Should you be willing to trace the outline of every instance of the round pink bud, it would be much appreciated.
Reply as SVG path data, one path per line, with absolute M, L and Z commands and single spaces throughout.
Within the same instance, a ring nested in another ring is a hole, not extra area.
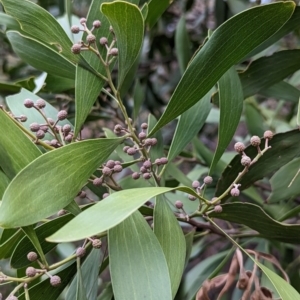
M 168 159 L 166 157 L 162 157 L 161 159 L 160 157 L 161 164 L 164 165 L 168 163 Z
M 80 24 L 84 24 L 88 21 L 87 20 L 86 18 L 82 18 L 79 20 Z
M 261 139 L 257 136 L 252 136 L 250 140 L 251 145 L 255 147 L 259 146 L 261 143 Z
M 192 187 L 196 189 L 197 188 L 200 186 L 200 182 L 196 180 L 197 181 L 193 181 L 192 183 Z
M 157 158 L 159 159 L 155 159 L 155 162 L 154 162 L 157 166 L 162 165 L 161 159 Z
M 37 123 L 35 122 L 31 124 L 30 125 L 29 127 L 32 132 L 36 132 L 40 130 L 40 125 Z
M 213 178 L 210 176 L 206 176 L 203 181 L 204 183 L 208 185 L 212 183 L 213 182 Z
M 81 257 L 85 256 L 86 252 L 86 249 L 83 247 L 79 247 L 78 249 L 77 247 L 76 254 L 77 257 Z
M 71 27 L 71 32 L 74 34 L 76 34 L 80 32 L 80 30 L 79 26 L 75 25 L 74 25 L 72 26 Z
M 192 201 L 195 201 L 197 198 L 196 197 L 192 195 L 188 195 L 188 199 Z
M 15 296 L 13 295 L 9 295 L 11 296 L 8 296 L 7 300 L 17 300 L 19 299 Z
M 93 43 L 97 40 L 96 39 L 95 35 L 91 34 L 88 34 L 86 38 L 86 41 L 89 43 Z
M 50 145 L 54 147 L 58 146 L 59 144 L 57 139 L 53 139 L 50 141 Z
M 115 161 L 115 165 L 121 165 L 121 162 L 119 161 Z
M 63 110 L 62 110 L 58 112 L 57 116 L 58 120 L 60 120 L 61 121 L 66 119 L 67 117 L 67 111 Z
M 36 252 L 29 252 L 27 255 L 27 259 L 31 262 L 33 262 L 37 260 L 38 258 L 38 256 Z
M 147 172 L 148 173 L 145 173 L 143 174 L 143 178 L 147 180 L 151 178 L 151 174 Z
M 47 120 L 50 125 L 54 125 L 55 123 L 55 121 L 51 118 L 47 118 Z
M 127 152 L 130 147 L 128 146 L 124 146 L 123 149 L 123 150 L 126 154 Z
M 46 104 L 46 102 L 42 99 L 38 99 L 35 104 L 38 108 L 43 109 L 41 108 L 45 108 Z
M 27 120 L 27 116 L 23 115 L 22 114 L 19 118 L 20 121 L 22 122 L 26 122 Z
M 147 136 L 145 132 L 141 132 L 138 134 L 138 137 L 140 140 L 144 140 L 146 137 Z
M 156 138 L 152 138 L 151 141 L 151 145 L 154 146 L 157 144 L 157 139 Z
M 50 284 L 55 287 L 59 286 L 61 283 L 61 278 L 59 276 L 55 275 L 56 276 L 52 276 L 50 279 Z
M 123 128 L 120 124 L 116 124 L 118 125 L 115 125 L 114 130 L 115 133 L 120 133 L 123 129 Z
M 28 267 L 26 270 L 26 276 L 29 277 L 34 277 L 35 276 L 37 272 L 35 268 L 33 267 Z
M 178 209 L 182 209 L 183 207 L 183 203 L 181 201 L 177 200 L 175 203 L 175 207 Z
M 69 134 L 65 136 L 64 140 L 67 142 L 71 142 L 73 138 L 73 135 L 71 134 Z
M 116 56 L 118 55 L 118 49 L 117 48 L 113 48 L 109 51 L 109 55 Z
M 140 172 L 143 173 L 147 173 L 148 172 L 146 167 L 142 166 L 140 168 Z
M 106 45 L 108 42 L 107 38 L 105 37 L 101 37 L 99 41 L 101 45 Z
M 105 193 L 102 195 L 102 199 L 103 199 L 107 198 L 110 194 L 109 193 Z
M 59 210 L 57 214 L 58 216 L 62 216 L 68 213 L 66 210 L 62 209 L 60 210 Z
M 127 150 L 127 154 L 131 156 L 133 156 L 137 151 L 137 149 L 133 147 L 131 147 Z
M 123 169 L 122 165 L 115 165 L 113 169 L 114 172 L 118 173 L 122 171 Z
M 71 52 L 75 54 L 80 54 L 81 50 L 81 45 L 79 44 L 73 44 L 71 48 Z
M 72 129 L 70 125 L 69 124 L 65 124 L 62 129 L 62 131 L 66 134 L 68 134 L 71 130 Z
M 95 28 L 99 28 L 101 25 L 101 21 L 99 20 L 95 20 L 93 23 L 93 27 Z
M 112 169 L 115 165 L 115 161 L 113 160 L 108 160 L 105 165 L 107 167 Z
M 24 102 L 24 106 L 27 108 L 32 108 L 34 106 L 34 102 L 30 99 L 25 99 Z
M 241 164 L 244 166 L 249 166 L 251 163 L 251 158 L 245 155 L 243 155 L 241 159 Z
M 93 248 L 98 249 L 100 249 L 102 245 L 102 243 L 100 239 L 93 239 L 92 244 Z
M 216 205 L 214 208 L 214 212 L 219 213 L 223 212 L 222 211 L 222 206 L 220 205 Z
M 244 144 L 240 142 L 236 142 L 238 143 L 235 143 L 234 147 L 235 151 L 239 152 L 240 153 L 244 151 L 245 149 L 246 148 Z
M 103 179 L 101 178 L 95 178 L 93 181 L 93 185 L 97 186 L 101 186 L 103 182 Z
M 146 140 L 145 138 L 144 145 L 147 146 L 152 146 L 152 139 L 151 138 L 147 138 Z
M 48 130 L 48 126 L 46 125 L 41 125 L 40 127 L 40 131 L 41 130 L 46 133 Z
M 42 130 L 38 130 L 36 133 L 36 137 L 39 139 L 41 139 L 45 137 L 45 132 Z
M 150 169 L 152 165 L 152 164 L 150 160 L 146 160 L 143 164 L 143 167 L 147 168 L 145 169 Z
M 141 126 L 142 129 L 146 130 L 148 128 L 148 124 L 146 123 L 142 123 Z
M 264 132 L 264 138 L 267 139 L 271 140 L 272 139 L 274 135 L 272 131 L 268 130 Z
M 232 188 L 230 192 L 233 197 L 238 197 L 240 194 L 240 190 L 237 188 Z
M 109 176 L 111 175 L 112 171 L 109 167 L 105 166 L 104 168 L 103 166 L 102 172 L 104 175 Z
M 140 174 L 137 172 L 135 172 L 131 175 L 134 180 L 136 180 L 140 178 Z
M 86 192 L 82 190 L 82 191 L 79 192 L 78 196 L 83 199 L 86 198 Z

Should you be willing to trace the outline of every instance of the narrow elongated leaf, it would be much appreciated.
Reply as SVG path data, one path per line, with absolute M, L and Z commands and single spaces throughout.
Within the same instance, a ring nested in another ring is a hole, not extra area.
M 6 174 L 0 170 L 0 199 L 2 199 L 2 195 L 3 197 L 4 192 L 8 185 L 10 181 Z
M 10 184 L 3 197 L 0 214 L 0 223 L 2 227 L 11 227 L 26 226 L 34 223 L 56 212 L 70 203 L 70 199 L 74 198 L 90 176 L 97 168 L 101 164 L 105 161 L 113 150 L 123 139 L 94 139 L 71 144 L 44 154 L 34 161 L 19 173 Z M 54 189 L 47 188 L 50 186 L 56 187 Z
M 269 87 L 279 82 L 295 72 L 300 69 L 300 50 L 294 49 L 296 50 L 286 50 L 274 53 L 273 55 L 267 57 L 263 57 L 255 61 L 248 67 L 246 71 L 240 73 L 240 79 L 243 87 L 244 97 L 246 98 L 257 93 L 261 90 Z M 268 76 L 264 75 L 268 74 Z
M 10 237 L 2 243 L 1 242 L 0 249 L 0 259 L 5 259 L 9 258 L 12 254 L 16 246 L 20 240 L 24 235 L 24 233 L 20 228 L 16 233 L 12 233 Z M 4 233 L 6 230 L 7 229 L 4 229 Z
M 284 81 L 281 81 L 265 89 L 260 90 L 259 93 L 260 94 L 266 97 L 278 99 L 281 99 L 289 101 L 296 103 L 298 103 L 300 96 L 300 90 L 289 83 Z
M 151 0 L 148 5 L 148 12 L 146 20 L 147 25 L 150 30 L 155 24 L 164 11 L 165 11 L 172 1 L 173 0 Z
M 110 258 L 110 270 L 115 300 L 138 300 L 142 299 L 149 300 L 155 300 L 159 299 L 172 300 L 171 286 L 167 264 L 163 252 L 159 243 L 154 234 L 145 220 L 139 212 L 135 212 L 129 217 L 117 226 L 109 230 L 108 239 Z M 126 270 L 126 275 L 125 277 L 122 270 Z
M 113 292 L 111 283 L 109 283 L 104 289 L 98 297 L 97 300 L 111 300 L 113 297 Z
M 163 157 L 164 153 L 164 144 L 162 134 L 162 132 L 160 131 L 153 136 L 154 137 L 157 139 L 157 144 L 151 150 L 149 154 L 151 161 L 153 161 L 157 158 L 159 158 Z M 157 122 L 156 118 L 151 114 L 149 114 L 148 117 L 148 131 L 152 131 L 151 130 L 155 125 Z
M 8 30 L 10 29 L 15 30 L 21 30 L 19 23 L 12 17 L 2 12 L 0 12 L 0 23 L 1 25 L 5 25 Z
M 119 89 L 122 85 L 128 72 L 138 57 L 140 50 L 142 46 L 144 30 L 144 23 L 142 14 L 137 6 L 126 2 L 120 1 L 116 1 L 111 3 L 103 3 L 101 6 L 101 10 L 103 14 L 107 17 L 111 24 L 114 30 L 117 39 L 119 52 L 118 57 L 119 66 L 118 81 L 118 87 Z
M 195 231 L 195 229 L 192 229 L 191 231 L 186 234 L 185 235 L 186 249 L 185 266 L 187 265 L 190 258 L 191 252 L 192 254 L 193 242 Z
M 295 197 L 300 194 L 300 178 L 299 174 L 300 164 L 300 158 L 297 158 L 288 163 L 278 170 L 272 177 L 270 181 L 272 189 L 272 192 L 267 201 L 269 203 L 274 203 L 278 202 L 282 200 L 287 200 Z
M 212 35 L 208 41 L 195 56 L 183 76 L 171 98 L 167 107 L 164 113 L 151 133 L 152 134 L 191 107 L 205 95 L 228 69 L 272 35 L 284 25 L 292 15 L 295 5 L 291 2 L 285 2 L 283 3 L 275 3 L 268 5 L 254 7 L 235 16 L 219 27 Z
M 263 209 L 257 205 L 252 204 L 248 203 L 240 203 L 236 202 L 222 205 L 223 209 L 221 213 L 217 213 L 213 212 L 209 213 L 210 216 L 236 223 L 245 225 L 255 230 L 265 238 L 282 242 L 295 244 L 299 244 L 300 240 L 300 224 L 294 225 L 281 223 L 273 219 L 265 213 Z
M 149 188 L 139 188 L 120 191 L 112 194 L 76 217 L 65 226 L 47 239 L 49 242 L 61 242 L 74 241 L 86 238 L 107 230 L 117 225 L 128 217 L 148 200 L 158 195 L 177 190 L 191 194 L 195 196 L 197 195 L 192 189 L 185 187 L 172 188 L 158 187 L 153 187 Z M 110 214 L 110 218 L 104 217 Z
M 32 66 L 39 70 L 45 71 L 47 73 L 71 79 L 75 79 L 75 65 L 69 60 L 64 57 L 56 51 L 50 47 L 31 37 L 22 34 L 16 31 L 8 31 L 7 36 L 12 46 L 15 53 L 23 60 Z
M 261 157 L 257 163 L 250 167 L 249 171 L 244 175 L 239 183 L 241 184 L 240 189 L 241 190 L 245 189 L 254 182 L 275 171 L 290 161 L 294 158 L 299 156 L 300 136 L 299 129 L 284 133 L 276 134 L 270 142 L 271 148 Z M 221 178 L 218 183 L 216 193 L 217 196 L 221 195 L 232 183 L 244 167 L 240 164 L 241 156 L 237 154 L 224 171 Z M 246 155 L 253 159 L 257 154 L 257 148 L 250 146 L 245 149 Z M 266 140 L 262 139 L 262 144 L 263 146 Z
M 45 10 L 40 6 L 30 1 L 26 0 L 17 0 L 17 6 L 15 0 L 1 0 L 1 4 L 2 3 L 7 14 L 13 17 L 19 22 L 22 29 L 25 32 L 36 39 L 50 46 L 65 57 L 74 63 L 79 61 L 79 56 L 77 56 L 70 51 L 72 44 L 70 40 L 67 35 L 63 29 L 51 14 Z
M 10 118 L 4 111 L 0 109 L 0 165 L 3 170 L 10 180 L 21 170 L 41 154 L 40 150 L 34 144 L 21 130 Z M 3 208 L 3 204 L 2 202 L 1 211 Z
M 92 300 L 96 299 L 97 293 L 97 285 L 100 261 L 101 250 L 97 249 L 93 249 L 86 259 L 85 260 L 83 264 L 81 265 L 82 283 L 86 292 L 86 296 L 88 300 Z M 78 276 L 79 275 L 76 275 L 71 283 L 66 296 L 65 300 L 72 300 L 76 298 L 76 292 L 75 288 L 77 284 Z
M 210 172 L 212 172 L 232 139 L 239 123 L 243 108 L 243 92 L 241 84 L 237 73 L 234 67 L 231 67 L 221 78 L 218 83 L 219 91 L 220 120 L 219 124 L 218 141 L 217 149 L 216 149 L 213 160 L 210 167 Z
M 172 296 L 174 298 L 178 289 L 182 276 L 184 268 L 185 262 L 186 247 L 185 240 L 182 230 L 174 214 L 163 196 L 156 197 L 156 202 L 154 210 L 154 232 L 161 246 L 165 256 L 167 263 L 171 282 Z
M 175 48 L 181 73 L 183 74 L 188 65 L 189 62 L 191 58 L 191 44 L 186 27 L 186 22 L 185 15 L 182 15 L 179 21 L 178 22 L 176 29 L 175 40 Z
M 81 272 L 81 269 L 80 258 L 77 258 L 77 274 L 76 272 L 77 280 L 76 294 L 75 299 L 78 300 L 87 300 L 85 288 L 83 284 L 83 280 Z
M 171 161 L 180 153 L 195 136 L 203 126 L 209 113 L 212 106 L 210 102 L 211 92 L 210 90 L 201 100 L 188 110 L 180 116 L 168 154 L 168 160 Z

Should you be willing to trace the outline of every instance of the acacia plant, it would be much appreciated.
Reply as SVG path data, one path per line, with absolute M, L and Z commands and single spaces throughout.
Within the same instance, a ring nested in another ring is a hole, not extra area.
M 71 14 L 71 1 L 65 1 L 65 15 L 57 20 L 44 8 L 28 0 L 0 0 L 3 6 L 0 23 L 5 26 L 5 42 L 21 60 L 35 68 L 35 76 L 12 82 L 1 82 L 1 94 L 7 96 L 0 110 L 0 227 L 0 259 L 10 259 L 10 268 L 4 263 L 0 275 L 1 292 L 6 299 L 78 299 L 82 300 L 183 299 L 300 299 L 299 247 L 300 235 L 298 196 L 300 192 L 299 159 L 300 134 L 297 125 L 297 105 L 300 93 L 297 88 L 300 51 L 283 42 L 282 37 L 299 28 L 300 11 L 293 1 L 277 2 L 266 5 L 253 5 L 227 20 L 217 19 L 217 28 L 208 31 L 205 40 L 194 39 L 192 44 L 186 26 L 185 11 L 191 8 L 190 2 L 178 1 L 182 13 L 176 29 L 175 46 L 177 61 L 163 81 L 154 71 L 142 76 L 139 68 L 145 57 L 160 58 L 158 28 L 166 23 L 162 13 L 169 7 L 169 1 L 114 1 L 92 0 L 86 17 L 80 18 Z M 160 93 L 169 84 L 172 88 L 164 94 L 164 104 L 149 101 L 149 84 Z M 209 127 L 218 129 L 213 149 L 203 141 Z M 223 1 L 216 1 L 216 12 L 222 12 Z M 276 109 L 272 110 L 266 104 L 271 97 Z M 289 109 L 289 114 L 280 115 L 280 108 Z M 84 132 L 90 128 L 95 135 Z M 178 75 L 174 82 L 173 71 Z

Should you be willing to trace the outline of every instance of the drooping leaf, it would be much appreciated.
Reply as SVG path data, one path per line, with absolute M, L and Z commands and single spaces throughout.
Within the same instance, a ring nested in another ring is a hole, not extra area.
M 75 65 L 69 60 L 64 57 L 59 53 L 50 47 L 31 37 L 22 34 L 16 31 L 8 31 L 7 36 L 12 46 L 15 53 L 23 60 L 32 66 L 39 70 L 41 70 L 53 75 L 57 75 L 66 78 L 71 79 L 75 79 Z
M 268 203 L 275 203 L 284 200 L 292 199 L 300 194 L 300 178 L 299 174 L 300 164 L 300 157 L 291 161 L 278 170 L 272 177 L 270 181 L 272 189 L 272 193 L 270 195 L 267 200 Z
M 203 126 L 210 111 L 211 107 L 210 99 L 211 95 L 211 90 L 198 102 L 192 107 L 181 115 L 178 122 L 168 154 L 168 160 L 171 161 L 179 154 L 196 135 Z
M 300 50 L 294 49 L 296 50 L 286 50 L 277 52 L 270 56 L 260 58 L 251 63 L 250 65 L 244 72 L 240 73 L 240 79 L 243 87 L 244 97 L 246 98 L 253 95 L 257 93 L 261 90 L 269 87 L 281 81 L 296 71 L 300 69 Z M 268 76 L 264 75 L 268 74 Z
M 115 300 L 138 300 L 142 299 L 149 300 L 155 300 L 159 299 L 172 300 L 171 286 L 167 264 L 161 247 L 153 232 L 150 228 L 148 224 L 139 212 L 134 212 L 131 216 L 115 227 L 109 230 L 108 235 L 108 239 L 110 258 L 110 270 Z M 123 273 L 124 268 L 126 271 L 126 277 Z
M 61 242 L 74 241 L 86 238 L 107 230 L 117 225 L 128 217 L 148 200 L 158 195 L 177 190 L 191 194 L 195 196 L 197 195 L 192 189 L 185 187 L 172 188 L 158 187 L 152 187 L 150 188 L 140 188 L 123 190 L 112 194 L 76 217 L 65 226 L 47 239 L 48 241 L 55 242 Z M 110 214 L 110 218 L 104 217 Z
M 210 172 L 212 172 L 232 139 L 239 123 L 243 108 L 243 92 L 240 80 L 236 71 L 234 67 L 231 67 L 221 78 L 218 83 L 219 93 L 220 120 L 219 124 L 218 141 L 217 148 L 215 152 L 213 160 L 210 167 Z
M 162 14 L 167 8 L 170 5 L 171 1 L 169 0 L 151 0 L 148 4 L 148 12 L 146 20 L 147 25 L 150 30 L 155 24 L 158 20 Z
M 294 158 L 299 156 L 300 134 L 299 130 L 295 130 L 287 132 L 276 134 L 268 144 L 272 147 L 266 151 L 259 161 L 250 167 L 248 172 L 244 175 L 239 183 L 241 183 L 240 190 L 246 189 L 248 187 L 254 182 L 275 171 L 290 161 Z M 221 195 L 232 183 L 244 167 L 240 163 L 241 158 L 240 155 L 236 155 L 229 165 L 224 171 L 218 183 L 216 193 L 217 196 Z M 245 149 L 246 155 L 253 159 L 257 154 L 257 148 L 250 146 Z M 265 145 L 265 141 L 263 138 L 261 145 Z
M 97 293 L 97 280 L 99 271 L 100 259 L 101 251 L 98 249 L 93 249 L 84 262 L 81 266 L 81 271 L 82 283 L 86 292 L 86 296 L 88 300 L 91 300 L 96 299 Z M 72 300 L 76 298 L 76 290 L 78 275 L 76 275 L 71 283 L 66 296 L 65 300 Z
M 187 69 L 172 96 L 164 113 L 151 133 L 152 134 L 191 107 L 204 96 L 227 70 L 277 31 L 286 23 L 291 16 L 295 7 L 292 2 L 286 2 L 282 3 L 275 3 L 268 5 L 254 7 L 235 16 L 219 27 L 196 55 Z M 260 26 L 256 26 L 259 22 Z
M 0 214 L 0 223 L 2 227 L 10 227 L 27 226 L 53 214 L 67 205 L 77 194 L 90 176 L 97 168 L 101 164 L 105 161 L 113 150 L 123 139 L 95 139 L 70 144 L 58 149 L 45 153 L 25 168 L 16 176 L 7 189 L 3 197 Z M 55 189 L 48 189 L 49 185 L 55 187 Z
M 174 214 L 163 196 L 157 196 L 156 199 L 156 203 L 154 209 L 154 232 L 160 244 L 165 256 L 169 272 L 170 280 L 171 281 L 172 297 L 174 298 L 178 289 L 182 276 L 185 264 L 185 260 L 186 248 L 185 239 L 181 228 Z
M 107 17 L 111 24 L 115 33 L 117 40 L 119 53 L 118 54 L 119 71 L 118 74 L 118 88 L 121 87 L 126 76 L 132 66 L 138 57 L 140 50 L 142 46 L 144 31 L 144 23 L 142 14 L 137 6 L 126 2 L 120 1 L 116 1 L 111 3 L 103 3 L 101 6 L 101 10 L 103 14 Z
M 273 219 L 268 215 L 264 211 L 260 206 L 254 204 L 248 203 L 237 203 L 230 203 L 222 205 L 222 213 L 217 213 L 213 212 L 209 213 L 209 216 L 214 217 L 236 223 L 245 225 L 256 231 L 263 237 L 271 240 L 275 240 L 287 243 L 295 244 L 299 244 L 300 240 L 300 224 L 294 225 L 281 223 Z
M 175 47 L 181 74 L 183 74 L 188 65 L 189 62 L 191 58 L 191 44 L 186 27 L 186 20 L 185 15 L 182 15 L 180 19 L 177 24 L 175 38 Z
M 10 118 L 4 111 L 0 109 L 0 165 L 3 170 L 9 179 L 11 179 L 21 170 L 25 167 L 33 160 L 38 157 L 41 153 L 37 147 L 21 130 Z M 3 204 L 2 202 L 1 211 L 3 208 Z

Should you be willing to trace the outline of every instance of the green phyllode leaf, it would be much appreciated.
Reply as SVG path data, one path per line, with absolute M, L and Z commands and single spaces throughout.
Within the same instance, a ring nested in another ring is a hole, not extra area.
M 115 300 L 138 300 L 142 299 L 149 300 L 155 300 L 159 299 L 170 300 L 172 299 L 171 285 L 167 263 L 162 249 L 152 230 L 150 228 L 148 224 L 140 213 L 136 211 L 131 216 L 115 227 L 109 230 L 108 235 L 108 239 L 110 258 L 110 270 Z M 126 270 L 126 276 L 124 276 L 124 270 Z
M 210 167 L 210 173 L 213 171 L 233 137 L 239 123 L 241 116 L 243 108 L 243 92 L 240 80 L 236 71 L 234 67 L 231 67 L 221 78 L 218 83 L 219 93 L 220 120 L 219 124 L 218 141 L 217 148 L 215 152 L 213 160 Z
M 101 6 L 101 10 L 103 14 L 107 17 L 111 24 L 115 33 L 117 40 L 118 51 L 119 49 L 118 56 L 119 69 L 118 76 L 118 89 L 121 87 L 126 76 L 132 66 L 138 57 L 142 46 L 144 31 L 144 21 L 141 12 L 137 6 L 126 2 L 120 1 L 116 1 L 111 3 L 103 3 Z
M 222 205 L 222 212 L 218 213 L 214 212 L 210 212 L 209 216 L 236 223 L 245 225 L 258 232 L 262 236 L 267 239 L 280 241 L 285 243 L 298 244 L 300 243 L 300 224 L 294 225 L 281 223 L 273 219 L 268 215 L 265 212 L 260 206 L 249 203 L 237 203 L 230 203 Z
M 197 196 L 197 194 L 191 189 L 187 187 L 168 188 L 164 187 L 152 187 L 148 188 L 138 188 L 123 190 L 119 192 L 115 192 L 92 207 L 83 212 L 54 234 L 46 239 L 51 242 L 66 242 L 80 240 L 100 233 L 112 228 L 124 220 L 140 207 L 148 200 L 158 195 L 177 190 Z M 109 214 L 110 218 L 106 218 Z
M 157 196 L 154 211 L 154 232 L 160 244 L 165 256 L 167 263 L 169 271 L 169 275 L 171 282 L 172 296 L 174 300 L 174 298 L 178 289 L 182 276 L 185 264 L 186 246 L 185 238 L 183 234 L 182 229 L 164 197 L 162 196 Z
M 289 19 L 292 16 L 295 6 L 293 2 L 282 2 L 252 8 L 234 16 L 215 30 L 211 37 L 196 55 L 188 67 L 172 96 L 164 113 L 150 134 L 152 134 L 190 108 L 204 96 L 227 70 L 242 59 L 246 55 L 271 36 L 281 28 Z
M 7 189 L 3 197 L 0 214 L 0 223 L 3 228 L 13 227 L 26 226 L 34 223 L 57 212 L 71 202 L 86 182 L 91 174 L 107 159 L 110 154 L 123 139 L 96 139 L 94 140 L 87 140 L 70 144 L 61 148 L 45 153 L 22 170 L 13 180 Z
M 149 28 L 150 29 L 154 26 L 157 21 L 164 11 L 165 11 L 172 1 L 168 0 L 150 0 L 148 4 L 148 12 L 146 20 L 146 22 Z

